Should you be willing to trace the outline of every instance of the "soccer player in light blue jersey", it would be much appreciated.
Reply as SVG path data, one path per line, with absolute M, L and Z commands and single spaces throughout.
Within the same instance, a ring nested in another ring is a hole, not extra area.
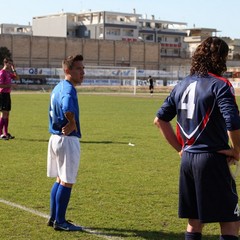
M 158 111 L 154 123 L 161 131 L 169 143 L 181 155 L 181 161 L 179 187 L 179 217 L 188 219 L 187 230 L 185 234 L 185 240 L 200 240 L 202 237 L 202 230 L 205 223 L 218 222 L 220 226 L 221 233 L 220 240 L 238 240 L 240 213 L 238 203 L 238 197 L 235 180 L 231 174 L 229 164 L 234 161 L 239 161 L 240 147 L 240 120 L 238 106 L 237 106 L 232 85 L 228 80 L 221 76 L 226 70 L 226 61 L 229 49 L 227 44 L 222 39 L 215 37 L 209 37 L 198 46 L 193 56 L 190 74 L 184 80 L 177 84 Z M 177 115 L 177 129 L 176 134 L 171 126 L 170 121 Z
M 75 56 L 71 56 L 64 60 L 62 64 L 65 76 L 65 79 L 60 81 L 53 90 L 51 94 L 49 113 L 49 131 L 51 135 L 48 146 L 47 173 L 47 177 L 56 177 L 56 181 L 53 185 L 50 198 L 50 217 L 48 222 L 48 226 L 53 226 L 55 230 L 72 231 L 81 231 L 82 227 L 73 224 L 66 220 L 65 216 L 68 204 L 70 199 L 72 187 L 76 181 L 80 160 L 80 143 L 79 138 L 81 138 L 81 134 L 79 116 L 79 108 L 76 87 L 82 83 L 84 75 L 83 55 L 77 55 Z

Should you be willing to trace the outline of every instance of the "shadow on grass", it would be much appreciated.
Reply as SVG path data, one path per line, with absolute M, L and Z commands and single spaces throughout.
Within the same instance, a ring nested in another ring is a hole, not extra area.
M 148 240 L 184 240 L 184 232 L 180 233 L 171 233 L 173 232 L 167 233 L 159 231 L 155 231 L 133 230 L 124 229 L 98 228 L 89 228 L 92 230 L 88 232 L 94 234 L 101 236 L 101 235 L 110 237 L 115 238 L 135 238 L 139 237 L 137 238 Z M 217 240 L 219 236 L 213 235 L 205 235 L 204 234 L 203 239 L 213 240 Z
M 81 143 L 84 144 L 120 144 L 127 145 L 130 143 L 126 142 L 122 142 L 106 141 L 84 141 L 80 140 Z M 15 138 L 14 140 L 26 141 L 31 142 L 47 142 L 50 140 L 48 139 L 39 139 L 23 138 Z
M 17 140 L 31 142 L 47 142 L 50 140 L 48 139 L 38 139 L 24 138 L 16 138 L 13 140 Z
M 122 142 L 108 141 L 81 141 L 83 140 L 79 141 L 84 144 L 122 144 L 126 145 L 129 143 L 127 142 Z

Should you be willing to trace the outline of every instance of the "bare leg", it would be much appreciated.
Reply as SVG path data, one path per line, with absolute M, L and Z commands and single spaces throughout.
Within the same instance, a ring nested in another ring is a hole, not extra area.
M 238 237 L 239 235 L 239 222 L 222 222 L 220 223 L 221 233 L 223 235 L 227 235 L 234 236 Z

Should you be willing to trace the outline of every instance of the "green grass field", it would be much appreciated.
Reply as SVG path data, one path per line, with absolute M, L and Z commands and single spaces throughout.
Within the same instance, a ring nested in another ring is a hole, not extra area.
M 1 183 L 0 192 L 0 240 L 15 239 L 19 240 L 34 239 L 66 239 L 70 240 L 75 239 L 91 240 L 100 239 L 118 239 L 177 240 L 184 239 L 184 233 L 186 226 L 186 220 L 178 219 L 177 213 L 178 197 L 178 174 L 180 160 L 178 154 L 170 148 L 153 124 L 154 117 L 165 96 L 156 95 L 152 98 L 147 95 L 143 96 L 112 96 L 84 94 L 79 95 L 79 100 L 81 112 L 81 127 L 83 136 L 81 140 L 82 155 L 78 180 L 73 189 L 67 213 L 67 218 L 95 232 L 57 232 L 46 226 L 47 219 L 37 213 L 48 215 L 49 209 L 49 200 L 50 190 L 55 179 L 46 178 L 46 166 L 47 146 L 49 137 L 48 128 L 48 115 L 49 93 L 13 94 L 9 131 L 17 139 L 0 142 L 0 165 L 1 169 L 0 178 Z M 219 232 L 217 224 L 209 224 L 204 230 L 204 239 L 217 240 Z M 22 209 L 10 205 L 17 204 L 27 209 Z M 36 214 L 27 211 L 28 209 L 37 211 Z M 129 142 L 136 146 L 128 146 Z

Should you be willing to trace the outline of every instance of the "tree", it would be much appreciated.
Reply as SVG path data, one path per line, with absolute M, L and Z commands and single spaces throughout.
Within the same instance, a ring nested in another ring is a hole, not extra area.
M 3 62 L 4 58 L 8 57 L 9 58 L 13 57 L 12 56 L 11 52 L 10 51 L 7 47 L 0 47 L 0 65 L 3 65 Z

